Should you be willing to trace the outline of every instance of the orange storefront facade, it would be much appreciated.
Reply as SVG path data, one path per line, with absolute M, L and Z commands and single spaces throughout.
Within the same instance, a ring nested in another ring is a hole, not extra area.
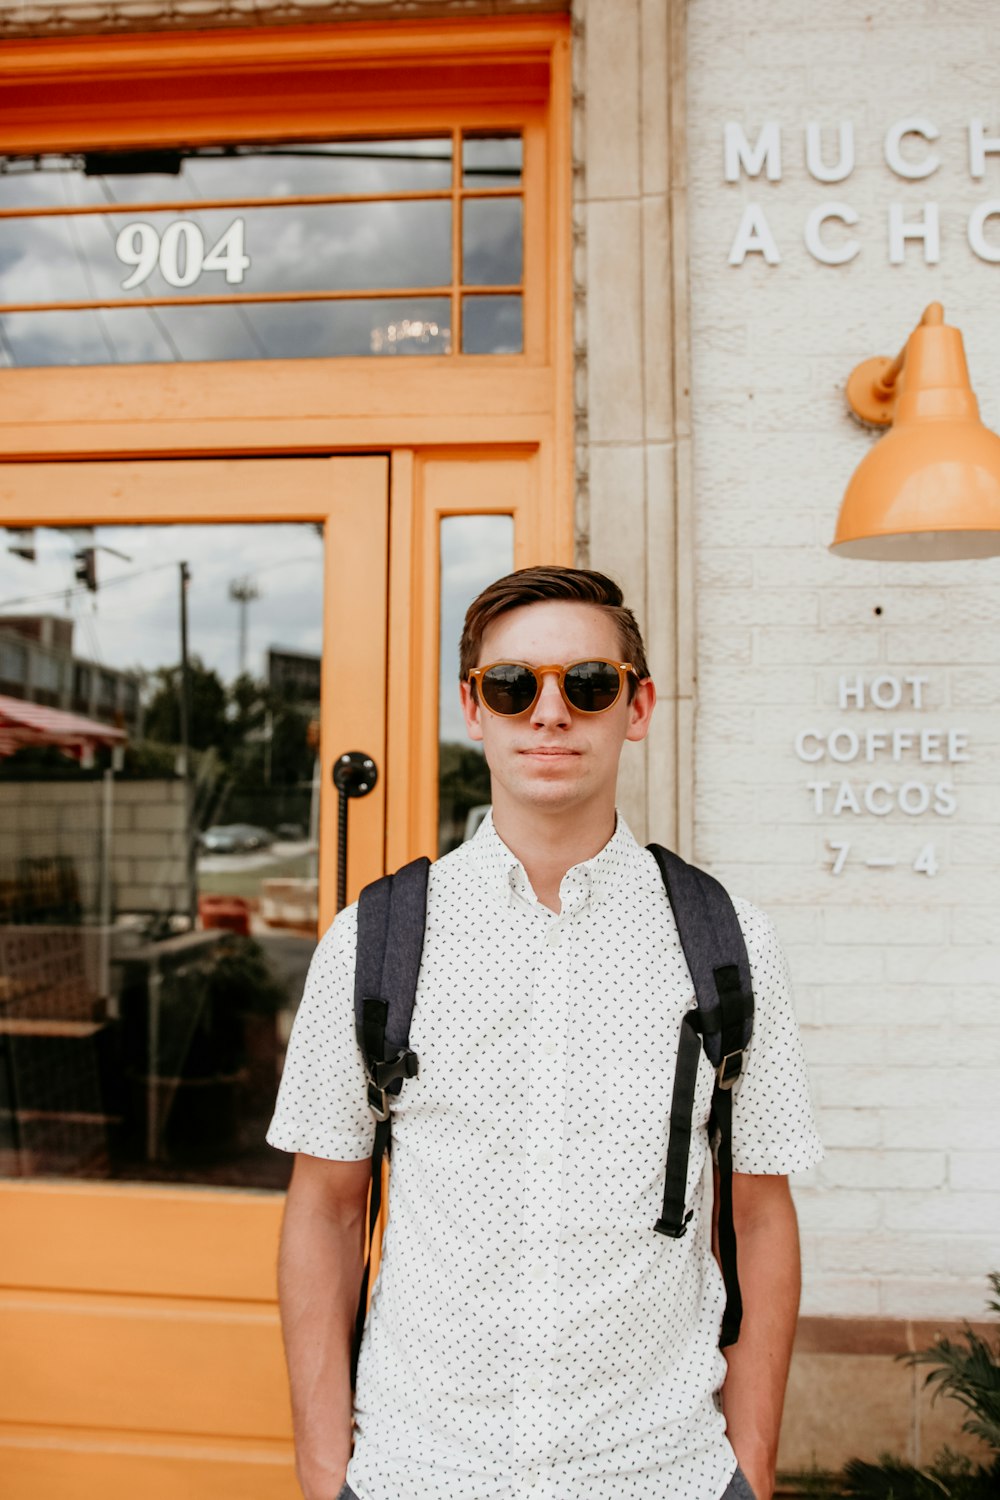
M 0 521 L 45 566 L 79 568 L 63 595 L 30 580 L 0 620 L 7 653 L 0 693 L 124 727 L 129 747 L 67 758 L 54 739 L 6 757 L 5 816 L 11 839 L 0 875 L 4 1058 L 1 1277 L 5 1307 L 0 1459 L 5 1496 L 269 1498 L 297 1494 L 274 1289 L 281 1186 L 251 1135 L 266 1111 L 304 962 L 343 894 L 421 852 L 434 857 L 476 809 L 441 716 L 454 682 L 438 664 L 466 583 L 539 558 L 573 559 L 569 27 L 563 17 L 520 20 L 267 29 L 8 42 L 2 95 L 0 237 L 36 236 L 21 282 L 1 307 L 6 355 L 0 374 Z M 244 937 L 263 968 L 255 1021 L 224 1010 Z M 371 793 L 350 799 L 345 830 L 332 773 L 350 751 L 375 763 Z M 214 578 L 228 580 L 228 620 L 242 623 L 238 653 L 214 647 L 208 614 Z M 246 632 L 263 593 L 280 607 L 262 636 L 268 667 L 259 671 Z M 226 1016 L 228 1063 L 200 1070 L 191 1060 L 218 1034 Z M 226 1150 L 213 1157 L 196 1139 L 198 1123 L 225 1117 Z M 291 642 L 294 594 L 312 592 L 311 620 Z M 221 694 L 214 730 L 201 724 L 200 688 Z M 63 277 L 43 274 L 58 241 L 73 264 Z M 177 668 L 175 578 L 179 567 L 184 660 Z M 81 1058 L 94 1080 L 80 1095 Z

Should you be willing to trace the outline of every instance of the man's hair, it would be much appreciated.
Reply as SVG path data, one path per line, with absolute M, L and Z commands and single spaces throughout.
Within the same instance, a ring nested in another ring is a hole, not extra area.
M 638 680 L 649 676 L 642 636 L 632 611 L 624 604 L 622 591 L 618 584 L 600 572 L 555 565 L 542 565 L 520 569 L 493 582 L 473 601 L 466 614 L 460 647 L 460 680 L 466 681 L 469 673 L 477 664 L 484 633 L 493 621 L 511 610 L 543 600 L 580 602 L 597 606 L 605 610 L 617 628 L 621 645 L 621 659 L 632 662 Z M 636 681 L 629 677 L 629 698 L 634 694 Z

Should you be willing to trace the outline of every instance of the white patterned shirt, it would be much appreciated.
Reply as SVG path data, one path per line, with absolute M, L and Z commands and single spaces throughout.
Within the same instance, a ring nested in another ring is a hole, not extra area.
M 538 903 L 523 867 L 486 819 L 473 839 L 431 866 L 426 934 L 410 1039 L 421 1067 L 394 1105 L 389 1222 L 360 1361 L 349 1485 L 364 1500 L 718 1500 L 737 1467 L 716 1396 L 728 1368 L 717 1346 L 725 1289 L 710 1247 L 711 1196 L 706 1129 L 693 1135 L 688 1174 L 689 1232 L 674 1240 L 653 1231 L 662 1206 L 670 1098 L 682 1016 L 694 1003 L 693 989 L 657 864 L 636 842 L 619 814 L 614 836 L 595 857 L 570 869 L 561 881 L 559 914 Z M 269 1141 L 280 1148 L 335 1160 L 361 1160 L 371 1151 L 373 1128 L 355 1031 L 353 997 L 356 906 L 341 912 L 317 949 L 294 1027 Z M 769 921 L 748 903 L 735 903 L 749 952 L 756 1010 L 745 1074 L 734 1095 L 734 1170 L 783 1175 L 820 1159 L 785 962 Z M 702 1054 L 694 1114 L 704 1127 L 711 1102 L 713 1072 Z

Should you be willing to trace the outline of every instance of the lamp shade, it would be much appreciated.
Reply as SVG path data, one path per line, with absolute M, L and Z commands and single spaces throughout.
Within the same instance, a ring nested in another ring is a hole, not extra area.
M 932 561 L 1000 555 L 1000 438 L 982 424 L 969 379 L 960 331 L 941 322 L 940 308 L 934 308 L 938 318 L 920 324 L 910 336 L 903 358 L 890 430 L 859 464 L 845 492 L 831 551 L 847 557 L 875 560 Z

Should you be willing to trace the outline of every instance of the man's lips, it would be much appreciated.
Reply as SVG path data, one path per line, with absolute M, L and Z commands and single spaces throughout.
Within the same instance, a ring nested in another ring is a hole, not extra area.
M 581 752 L 577 750 L 563 747 L 532 747 L 520 750 L 518 754 L 542 758 L 555 758 L 576 756 Z

